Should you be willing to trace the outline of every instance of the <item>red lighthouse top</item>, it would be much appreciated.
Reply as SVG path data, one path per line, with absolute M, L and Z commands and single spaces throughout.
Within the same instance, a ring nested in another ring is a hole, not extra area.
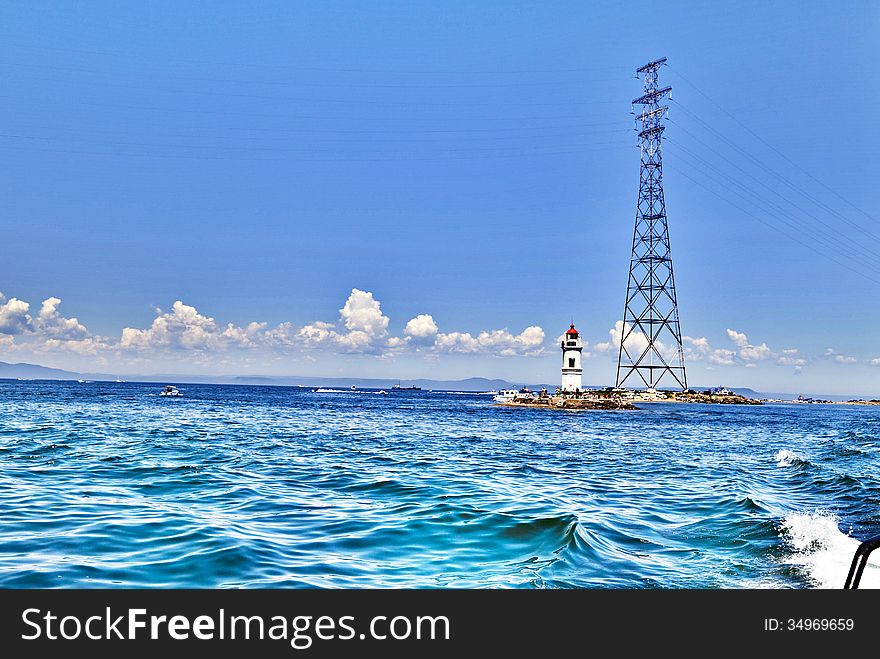
M 570 326 L 570 329 L 566 331 L 566 335 L 568 336 L 572 336 L 577 337 L 579 333 L 578 332 L 575 328 L 573 322 Z

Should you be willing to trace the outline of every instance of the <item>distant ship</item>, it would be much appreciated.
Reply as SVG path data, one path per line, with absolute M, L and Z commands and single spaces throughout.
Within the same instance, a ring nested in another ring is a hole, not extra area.
M 415 386 L 401 387 L 399 380 L 398 383 L 394 385 L 390 388 L 393 390 L 408 391 L 419 391 L 423 390 L 419 387 Z

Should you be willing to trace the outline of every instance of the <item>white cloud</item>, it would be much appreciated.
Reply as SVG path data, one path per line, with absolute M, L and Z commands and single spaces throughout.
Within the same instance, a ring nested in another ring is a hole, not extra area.
M 402 349 L 406 347 L 410 344 L 410 337 L 395 337 L 393 336 L 388 339 L 386 346 L 393 352 L 397 352 Z
M 363 331 L 352 331 L 337 337 L 337 341 L 341 349 L 345 352 L 354 353 L 377 354 L 381 354 L 383 346 L 376 344 L 373 337 L 367 332 Z
M 777 364 L 785 366 L 793 366 L 795 373 L 800 373 L 802 369 L 807 363 L 807 359 L 803 357 L 797 348 L 787 348 L 782 350 L 780 355 L 777 356 L 776 361 Z
M 200 314 L 197 309 L 178 300 L 173 303 L 171 312 L 165 313 L 157 309 L 157 316 L 148 329 L 124 328 L 118 346 L 123 349 L 150 350 L 160 349 L 205 351 L 222 349 L 232 347 L 253 347 L 258 334 L 266 325 L 262 323 L 251 323 L 245 327 L 237 327 L 231 323 L 221 329 L 213 318 Z
M 440 352 L 449 352 L 472 353 L 478 352 L 479 347 L 477 341 L 470 333 L 464 332 L 452 332 L 448 333 L 441 333 L 437 335 L 435 346 Z
M 701 361 L 705 360 L 712 364 L 726 366 L 734 365 L 736 353 L 731 350 L 720 348 L 713 348 L 706 337 L 695 338 L 687 336 L 682 337 L 686 363 L 696 361 Z
M 537 348 L 543 344 L 545 336 L 544 330 L 539 326 L 529 326 L 515 338 L 517 343 L 526 349 L 533 349 Z
M 682 337 L 684 343 L 689 343 L 692 347 L 701 352 L 706 352 L 709 348 L 709 343 L 707 337 L 694 338 L 687 336 Z
M 627 331 L 626 348 L 632 356 L 636 356 L 642 353 L 648 343 L 647 337 L 643 332 L 633 329 L 631 332 L 629 325 L 624 326 L 624 322 L 619 319 L 609 331 L 610 341 L 598 343 L 594 346 L 596 351 L 602 353 L 613 352 L 618 350 L 621 343 L 621 339 L 625 332 L 624 329 L 625 326 Z
M 876 357 L 878 358 L 871 359 L 869 363 L 871 364 L 869 365 L 880 367 L 880 357 Z
M 228 324 L 221 334 L 221 338 L 234 346 L 252 348 L 257 346 L 262 340 L 262 336 L 267 325 L 265 322 L 251 322 L 243 327 L 236 326 L 231 323 Z
M 537 326 L 530 326 L 516 336 L 505 330 L 484 331 L 475 336 L 465 332 L 441 333 L 431 314 L 421 314 L 407 322 L 402 336 L 388 336 L 389 318 L 383 314 L 380 302 L 369 292 L 354 288 L 339 312 L 339 319 L 336 323 L 316 321 L 297 328 L 287 321 L 269 330 L 264 323 L 251 323 L 241 328 L 229 323 L 224 329 L 212 318 L 200 313 L 196 308 L 177 300 L 167 314 L 157 309 L 157 316 L 148 329 L 124 328 L 118 348 L 137 350 L 179 349 L 199 351 L 262 347 L 285 351 L 290 350 L 312 351 L 335 350 L 350 354 L 393 355 L 409 347 L 431 353 L 449 352 L 494 354 L 505 356 L 537 355 L 543 351 L 544 330 Z
M 340 312 L 340 320 L 347 331 L 338 331 L 336 324 L 319 321 L 314 322 L 301 328 L 296 335 L 303 347 L 308 349 L 329 348 L 337 349 L 347 353 L 381 354 L 384 348 L 383 341 L 387 335 L 389 318 L 382 313 L 380 302 L 374 298 L 372 293 L 353 288 Z
M 335 322 L 315 321 L 300 327 L 285 321 L 272 328 L 261 322 L 251 322 L 240 326 L 232 323 L 222 324 L 192 306 L 176 300 L 168 313 L 158 309 L 150 326 L 145 328 L 125 327 L 118 338 L 92 336 L 85 325 L 75 317 L 65 317 L 60 311 L 61 299 L 53 296 L 45 298 L 36 314 L 31 315 L 31 305 L 26 301 L 0 295 L 0 349 L 17 352 L 66 352 L 86 356 L 109 354 L 191 351 L 194 359 L 211 359 L 214 364 L 226 358 L 218 352 L 247 349 L 273 351 L 279 360 L 288 352 L 297 352 L 305 359 L 321 350 L 385 357 L 413 351 L 429 357 L 452 353 L 508 357 L 545 355 L 545 331 L 534 324 L 516 334 L 504 328 L 474 332 L 455 330 L 443 331 L 432 315 L 421 313 L 407 321 L 399 335 L 389 335 L 390 320 L 372 292 L 352 288 Z M 767 362 L 793 368 L 798 373 L 809 361 L 797 348 L 787 347 L 775 353 L 767 343 L 753 344 L 745 333 L 728 327 L 725 335 L 734 345 L 724 348 L 715 348 L 707 337 L 682 336 L 685 362 L 700 361 L 715 365 L 752 367 Z M 641 354 L 647 346 L 647 337 L 637 329 L 632 332 L 619 319 L 609 331 L 609 340 L 594 345 L 593 352 L 616 354 L 623 334 L 628 333 L 627 348 L 634 357 Z M 823 357 L 836 363 L 855 364 L 857 359 L 828 347 Z M 657 346 L 666 359 L 675 359 L 676 348 L 658 341 Z M 880 368 L 880 356 L 866 362 Z
M 593 349 L 599 353 L 613 353 L 619 350 L 622 336 L 626 335 L 625 349 L 633 359 L 637 359 L 645 350 L 649 343 L 647 335 L 638 329 L 633 328 L 628 324 L 624 325 L 623 320 L 618 320 L 609 331 L 610 341 L 597 343 Z M 654 342 L 655 349 L 660 353 L 667 362 L 677 362 L 677 346 L 667 344 L 659 340 Z M 694 339 L 690 337 L 683 337 L 683 342 L 687 341 L 698 350 L 705 339 Z M 687 353 L 684 358 L 687 359 Z
M 824 356 L 833 359 L 836 363 L 845 364 L 852 364 L 858 361 L 855 357 L 839 353 L 833 348 L 830 347 L 825 350 Z
M 731 366 L 736 364 L 735 358 L 736 356 L 736 351 L 725 349 L 714 349 L 708 356 L 708 361 L 713 364 L 725 366 Z
M 93 355 L 108 344 L 105 338 L 93 338 L 85 326 L 75 318 L 66 318 L 57 311 L 61 301 L 58 297 L 49 297 L 43 301 L 39 312 L 34 319 L 29 313 L 30 304 L 14 297 L 4 303 L 5 297 L 0 292 L 0 334 L 0 344 L 6 349 L 22 352 L 34 351 L 39 352 L 62 351 Z M 17 342 L 13 342 L 13 335 L 19 336 L 24 340 Z
M 712 364 L 724 366 L 745 365 L 775 358 L 775 354 L 766 343 L 752 346 L 745 333 L 728 328 L 726 331 L 727 337 L 736 346 L 736 350 L 724 348 L 714 348 L 706 337 L 683 336 L 682 341 L 685 363 L 696 361 L 706 361 Z M 611 352 L 617 350 L 624 330 L 623 321 L 617 321 L 614 327 L 609 331 L 610 341 L 597 344 L 595 348 L 597 352 Z M 637 329 L 628 334 L 626 348 L 634 357 L 642 353 L 648 344 L 648 337 Z M 667 361 L 676 359 L 676 347 L 658 341 L 654 344 Z
M 30 307 L 29 303 L 18 299 L 14 297 L 4 303 L 5 297 L 0 292 L 0 333 L 10 335 L 16 335 L 28 333 L 33 330 L 33 321 L 28 312 Z
M 75 317 L 66 318 L 57 311 L 61 301 L 58 297 L 50 297 L 43 301 L 41 308 L 34 322 L 34 329 L 50 339 L 71 340 L 80 340 L 90 337 L 90 332 Z
M 329 343 L 340 335 L 335 330 L 334 324 L 320 321 L 317 321 L 301 328 L 295 335 L 302 343 L 308 347 L 317 347 Z
M 748 365 L 749 363 L 772 359 L 778 357 L 765 342 L 758 345 L 754 345 L 750 343 L 746 334 L 729 328 L 726 331 L 729 340 L 739 349 L 736 352 L 737 357 Z
M 404 336 L 414 343 L 422 345 L 430 345 L 435 342 L 438 331 L 438 327 L 432 316 L 427 314 L 421 314 L 408 321 L 404 329 Z
M 50 338 L 34 346 L 37 351 L 42 352 L 51 352 L 55 351 L 68 352 L 86 356 L 94 356 L 106 349 L 112 347 L 108 339 L 104 337 L 89 337 L 82 339 L 62 339 Z
M 741 366 L 754 367 L 757 363 L 775 359 L 777 364 L 792 366 L 797 370 L 805 365 L 806 361 L 795 348 L 787 348 L 782 355 L 777 355 L 765 342 L 758 345 L 751 344 L 746 333 L 728 328 L 726 332 L 727 338 L 734 344 L 735 349 L 713 347 L 707 337 L 682 336 L 682 341 L 685 363 L 705 361 L 713 365 L 726 366 Z M 617 349 L 623 329 L 623 321 L 618 321 L 609 332 L 611 341 L 595 345 L 598 352 L 610 352 Z M 629 334 L 627 346 L 631 354 L 640 354 L 647 345 L 647 338 L 642 332 L 634 331 Z M 675 358 L 675 347 L 658 343 L 661 353 L 667 360 Z
M 4 303 L 5 297 L 0 292 L 0 332 L 5 338 L 0 344 L 6 349 L 14 349 L 18 351 L 68 351 L 83 354 L 95 354 L 102 344 L 100 340 L 92 339 L 86 327 L 75 318 L 66 318 L 57 311 L 61 301 L 58 297 L 49 297 L 43 301 L 38 315 L 34 319 L 29 313 L 30 303 L 13 297 Z M 13 336 L 19 336 L 26 340 L 16 343 L 12 340 Z
M 434 347 L 438 352 L 451 353 L 478 353 L 505 356 L 534 356 L 542 353 L 545 336 L 544 330 L 538 326 L 530 326 L 518 335 L 514 335 L 506 330 L 482 331 L 476 337 L 467 332 L 437 333 Z
M 738 332 L 732 329 L 728 328 L 726 331 L 729 338 L 735 345 L 741 348 L 748 346 L 748 336 L 744 333 Z
M 525 355 L 534 355 L 541 349 L 545 336 L 544 330 L 538 326 L 530 326 L 515 336 L 506 330 L 496 330 L 489 332 L 481 332 L 476 339 L 481 351 L 504 356 Z
M 266 331 L 264 335 L 264 339 L 269 346 L 278 347 L 289 347 L 298 345 L 297 337 L 298 333 L 292 323 L 288 322 L 283 322 L 274 328 Z M 328 324 L 331 328 L 333 324 Z
M 387 333 L 389 318 L 382 313 L 379 302 L 375 300 L 371 292 L 367 292 L 354 288 L 340 312 L 340 316 L 349 332 L 361 332 L 371 338 L 383 338 Z
M 340 320 L 347 331 L 342 331 L 334 323 L 316 322 L 302 327 L 297 334 L 300 343 L 310 349 L 330 347 L 349 353 L 376 354 L 397 354 L 408 347 L 428 353 L 493 354 L 503 356 L 533 356 L 542 353 L 545 336 L 544 329 L 531 325 L 516 336 L 505 329 L 479 332 L 476 336 L 468 332 L 441 332 L 434 318 L 429 314 L 421 314 L 409 320 L 404 327 L 403 336 L 388 336 L 389 318 L 382 313 L 380 302 L 369 292 L 353 289 L 340 314 Z M 273 329 L 268 333 L 278 343 L 291 343 L 289 327 L 283 333 Z
M 773 351 L 764 343 L 757 345 L 747 345 L 741 346 L 738 352 L 738 356 L 745 361 L 750 362 L 760 361 L 774 357 Z

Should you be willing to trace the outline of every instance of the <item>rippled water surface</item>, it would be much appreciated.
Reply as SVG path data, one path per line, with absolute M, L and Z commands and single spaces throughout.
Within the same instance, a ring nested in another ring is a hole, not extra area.
M 0 381 L 0 587 L 840 587 L 858 539 L 880 531 L 880 407 L 802 405 L 728 406 L 645 404 L 636 412 L 569 412 L 496 407 L 486 395 L 423 392 L 327 392 L 281 387 L 179 385 L 185 398 L 163 399 L 156 384 Z M 871 565 L 862 585 L 880 585 L 880 569 Z

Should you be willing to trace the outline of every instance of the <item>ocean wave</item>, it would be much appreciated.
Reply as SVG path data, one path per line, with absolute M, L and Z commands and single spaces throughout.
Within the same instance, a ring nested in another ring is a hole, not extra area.
M 880 434 L 876 434 L 869 432 L 865 432 L 865 430 L 869 430 L 870 426 L 867 427 L 861 431 L 848 430 L 844 431 L 840 434 L 840 438 L 845 441 L 848 441 L 860 443 L 865 443 L 869 446 L 880 439 Z
M 779 450 L 774 457 L 777 462 L 777 467 L 784 467 L 797 466 L 809 464 L 809 462 L 797 454 L 787 449 Z
M 821 588 L 840 589 L 844 584 L 855 552 L 860 542 L 840 530 L 838 517 L 826 511 L 816 511 L 812 513 L 792 513 L 786 516 L 782 524 L 781 534 L 791 552 L 783 561 L 802 569 L 810 581 Z M 880 588 L 880 556 L 873 554 L 861 579 L 860 588 Z
M 151 400 L 156 384 L 0 383 L 0 587 L 383 587 L 400 588 L 573 587 L 628 588 L 841 587 L 860 535 L 880 528 L 880 460 L 880 408 L 831 409 L 823 406 L 706 407 L 670 406 L 605 417 L 498 414 L 488 394 L 378 395 L 378 391 L 337 386 L 322 395 L 309 388 L 187 384 L 192 395 L 168 407 Z M 880 583 L 880 552 L 864 577 L 866 587 Z M 817 508 L 834 510 L 840 521 L 826 514 L 802 515 Z
M 571 544 L 575 536 L 578 523 L 578 516 L 571 514 L 564 514 L 555 516 L 539 518 L 528 518 L 508 521 L 506 525 L 499 525 L 498 530 L 502 536 L 522 542 L 529 543 L 546 544 L 553 547 L 557 551 Z

